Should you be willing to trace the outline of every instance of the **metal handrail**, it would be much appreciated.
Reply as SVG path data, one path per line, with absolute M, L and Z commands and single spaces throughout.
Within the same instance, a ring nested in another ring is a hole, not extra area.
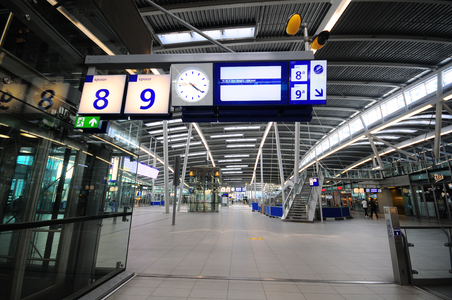
M 17 230 L 30 229 L 40 227 L 52 226 L 57 225 L 67 224 L 79 222 L 98 220 L 111 218 L 118 217 L 122 217 L 124 218 L 132 215 L 132 212 L 126 212 L 128 211 L 120 213 L 113 213 L 98 215 L 80 217 L 76 217 L 61 219 L 56 219 L 39 221 L 25 222 L 18 223 L 0 224 L 0 232 Z
M 305 170 L 300 177 L 299 181 L 298 183 L 294 183 L 294 185 L 291 191 L 290 191 L 283 204 L 284 210 L 284 214 L 281 219 L 285 219 L 287 216 L 291 207 L 292 207 L 295 197 L 301 192 L 305 182 L 306 182 L 307 177 L 307 173 Z M 297 189 L 299 191 L 294 191 Z

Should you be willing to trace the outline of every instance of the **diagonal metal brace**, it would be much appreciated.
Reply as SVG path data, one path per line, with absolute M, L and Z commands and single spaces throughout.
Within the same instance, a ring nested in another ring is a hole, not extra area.
M 410 157 L 416 161 L 420 160 L 419 159 L 413 155 L 405 151 L 398 148 L 386 141 L 385 141 L 378 137 L 374 135 L 371 135 L 373 138 L 396 150 L 396 151 L 401 153 L 409 157 Z

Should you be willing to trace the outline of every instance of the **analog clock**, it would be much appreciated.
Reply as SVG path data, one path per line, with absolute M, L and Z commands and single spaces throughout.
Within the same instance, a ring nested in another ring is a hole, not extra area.
M 206 73 L 202 70 L 198 68 L 193 67 L 189 67 L 180 72 L 176 80 L 176 90 L 178 97 L 187 102 L 196 102 L 201 100 L 208 94 L 210 86 L 210 82 L 209 78 Z

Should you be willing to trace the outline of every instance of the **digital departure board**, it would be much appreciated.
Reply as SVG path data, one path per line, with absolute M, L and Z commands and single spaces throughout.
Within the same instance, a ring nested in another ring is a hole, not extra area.
M 252 62 L 250 63 L 218 63 L 214 64 L 214 105 L 219 106 L 231 105 L 238 106 L 269 105 L 288 105 L 287 95 L 288 77 L 287 66 L 287 62 Z

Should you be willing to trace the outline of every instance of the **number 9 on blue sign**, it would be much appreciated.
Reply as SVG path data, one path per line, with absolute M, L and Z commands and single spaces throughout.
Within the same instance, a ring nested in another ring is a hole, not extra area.
M 140 106 L 140 109 L 145 110 L 145 109 L 149 109 L 154 104 L 155 100 L 155 93 L 153 89 L 148 89 L 150 88 L 143 90 L 140 96 L 141 100 L 144 102 L 149 102 L 149 104 L 148 105 Z M 149 93 L 150 94 L 148 98 L 145 97 L 149 94 L 147 93 Z

